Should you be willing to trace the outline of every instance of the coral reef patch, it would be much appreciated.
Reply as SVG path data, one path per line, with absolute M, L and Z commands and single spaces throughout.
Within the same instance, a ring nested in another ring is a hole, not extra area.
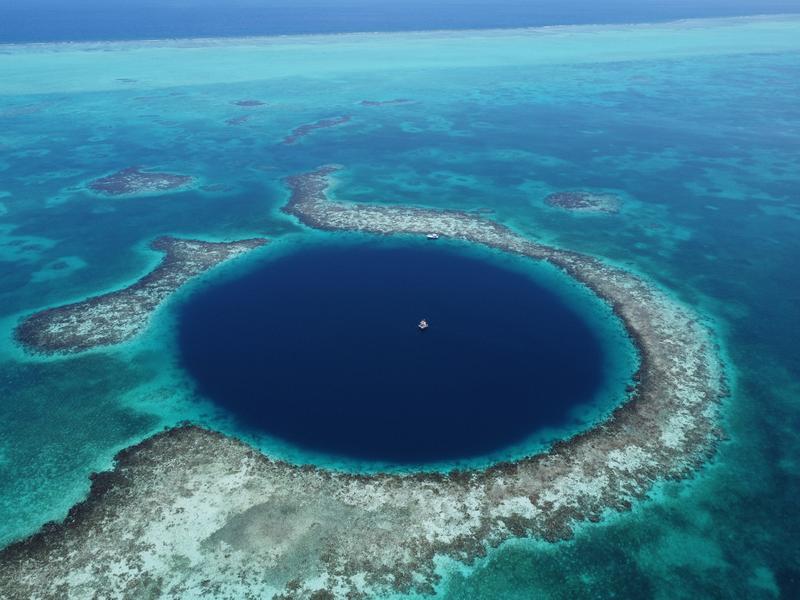
M 366 107 L 377 107 L 390 105 L 394 105 L 414 103 L 414 100 L 402 98 L 393 99 L 380 101 L 370 100 L 362 100 L 359 104 Z
M 137 167 L 129 167 L 111 175 L 91 181 L 88 188 L 95 193 L 111 196 L 133 195 L 137 194 L 158 193 L 179 189 L 188 186 L 194 179 L 190 176 L 167 173 L 153 173 L 144 171 Z
M 550 206 L 572 211 L 584 213 L 605 213 L 614 214 L 619 212 L 621 205 L 621 200 L 616 196 L 612 194 L 601 194 L 582 191 L 566 191 L 564 192 L 558 192 L 548 195 L 545 199 L 545 203 Z
M 316 130 L 334 127 L 348 122 L 353 118 L 349 115 L 344 115 L 340 116 L 334 117 L 319 120 L 312 123 L 307 123 L 296 128 L 282 140 L 282 144 L 286 145 L 290 145 L 309 135 Z
M 251 115 L 238 115 L 240 116 L 230 118 L 225 121 L 226 124 L 231 125 L 240 125 L 248 121 Z

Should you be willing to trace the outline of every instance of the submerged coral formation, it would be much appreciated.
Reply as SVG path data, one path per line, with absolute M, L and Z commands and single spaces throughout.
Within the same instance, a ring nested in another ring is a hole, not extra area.
M 470 213 L 335 202 L 325 195 L 335 165 L 287 179 L 292 193 L 286 212 L 315 228 L 383 234 L 440 234 L 552 263 L 609 302 L 638 346 L 641 361 L 634 389 L 605 422 L 540 454 L 480 470 L 407 474 L 349 474 L 273 461 L 239 441 L 191 425 L 169 430 L 119 454 L 115 471 L 95 475 L 89 499 L 72 510 L 64 523 L 48 525 L 38 534 L 0 553 L 0 593 L 10 598 L 46 597 L 135 596 L 225 597 L 358 598 L 397 591 L 431 592 L 437 579 L 433 557 L 440 555 L 468 562 L 509 538 L 534 536 L 553 541 L 569 538 L 577 522 L 600 519 L 606 510 L 626 510 L 659 479 L 686 477 L 712 453 L 719 438 L 719 403 L 725 392 L 721 361 L 711 335 L 695 313 L 643 278 L 591 257 L 534 243 L 500 224 Z
M 265 244 L 267 240 L 258 238 L 221 243 L 163 237 L 152 242 L 151 248 L 165 253 L 164 258 L 155 269 L 128 287 L 71 304 L 51 308 L 35 313 L 20 323 L 15 332 L 16 339 L 29 350 L 45 354 L 78 352 L 101 346 L 116 344 L 131 338 L 143 329 L 153 311 L 172 293 L 193 277 L 219 264 Z
M 340 116 L 323 119 L 310 123 L 305 124 L 293 129 L 291 133 L 282 140 L 282 144 L 286 145 L 290 145 L 309 135 L 315 130 L 329 128 L 344 124 L 348 122 L 353 118 L 349 115 Z
M 545 203 L 551 206 L 577 212 L 592 213 L 616 213 L 620 211 L 621 201 L 617 196 L 610 194 L 602 194 L 579 191 L 566 191 L 564 192 L 558 192 L 548 195 L 545 199 Z
M 225 121 L 226 124 L 231 125 L 240 125 L 246 122 L 250 119 L 250 115 L 241 115 L 239 116 L 230 118 Z
M 405 104 L 414 103 L 414 101 L 410 99 L 402 98 L 395 99 L 385 100 L 380 101 L 370 100 L 361 100 L 360 105 L 367 107 L 377 107 L 391 105 Z
M 97 193 L 113 196 L 163 192 L 185 187 L 194 179 L 190 176 L 166 173 L 154 173 L 143 171 L 138 167 L 129 167 L 111 175 L 91 181 L 88 188 Z
M 239 100 L 234 102 L 235 106 L 246 107 L 256 107 L 266 105 L 263 101 L 252 99 L 245 99 L 243 100 Z

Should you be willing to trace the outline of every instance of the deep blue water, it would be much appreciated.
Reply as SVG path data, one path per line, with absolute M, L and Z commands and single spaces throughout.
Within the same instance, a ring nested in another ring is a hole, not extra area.
M 194 293 L 181 310 L 179 342 L 186 369 L 196 378 L 200 391 L 237 416 L 243 425 L 259 429 L 309 450 L 368 460 L 414 463 L 478 456 L 519 442 L 540 427 L 568 424 L 569 410 L 591 399 L 603 380 L 601 345 L 580 317 L 558 296 L 525 275 L 473 257 L 462 256 L 432 243 L 430 248 L 364 246 L 320 247 L 291 254 L 233 281 Z M 429 319 L 430 329 L 421 333 L 416 326 L 421 318 Z
M 234 0 L 223 2 L 165 0 L 161 2 L 142 0 L 120 2 L 93 0 L 66 2 L 59 0 L 0 0 L 0 42 L 89 40 L 150 39 L 190 37 L 214 37 L 379 31 L 501 28 L 569 24 L 646 22 L 677 19 L 798 12 L 798 0 L 606 0 L 602 2 L 587 0 L 498 0 L 494 2 L 479 2 L 474 0 Z

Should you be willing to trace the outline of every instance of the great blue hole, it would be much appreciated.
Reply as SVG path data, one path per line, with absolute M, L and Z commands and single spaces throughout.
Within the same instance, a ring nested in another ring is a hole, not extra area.
M 540 428 L 568 425 L 573 407 L 591 401 L 603 382 L 603 348 L 593 330 L 562 298 L 525 273 L 431 243 L 427 246 L 386 247 L 379 244 L 307 248 L 274 260 L 234 280 L 210 286 L 192 296 L 180 309 L 179 342 L 183 365 L 196 381 L 199 391 L 235 416 L 243 427 L 258 430 L 310 451 L 355 459 L 410 464 L 479 457 L 520 443 Z M 425 332 L 417 328 L 422 318 L 431 324 Z

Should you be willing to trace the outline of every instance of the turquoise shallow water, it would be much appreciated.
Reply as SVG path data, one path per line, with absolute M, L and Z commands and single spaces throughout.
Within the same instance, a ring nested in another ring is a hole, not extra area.
M 0 53 L 0 420 L 0 540 L 8 542 L 63 514 L 88 490 L 88 472 L 108 467 L 115 451 L 186 417 L 232 432 L 236 427 L 209 402 L 196 397 L 174 358 L 173 305 L 209 280 L 229 278 L 308 243 L 337 243 L 329 234 L 309 233 L 277 210 L 288 198 L 281 177 L 333 161 L 344 165 L 335 194 L 356 201 L 479 210 L 538 240 L 596 255 L 646 275 L 701 311 L 714 324 L 731 362 L 735 393 L 726 408 L 729 439 L 713 463 L 690 482 L 664 484 L 633 512 L 581 530 L 575 541 L 563 544 L 516 543 L 503 546 L 470 570 L 443 565 L 442 597 L 510 598 L 603 596 L 634 597 L 793 597 L 799 584 L 797 497 L 800 356 L 793 340 L 800 327 L 800 289 L 795 262 L 800 253 L 800 110 L 800 19 L 787 17 L 653 25 L 482 32 L 367 35 L 224 41 L 5 46 Z M 157 315 L 146 335 L 119 349 L 66 359 L 25 358 L 11 342 L 10 331 L 18 314 L 125 285 L 150 269 L 158 258 L 143 249 L 152 237 L 165 233 L 215 239 L 266 235 L 276 240 L 269 247 L 188 287 Z M 99 198 L 82 191 L 85 182 L 133 164 L 197 176 L 199 185 L 222 186 L 147 197 Z M 607 333 L 622 366 L 628 350 L 602 307 L 560 275 L 490 252 L 459 247 L 458 251 L 510 263 L 555 287 Z M 624 203 L 617 215 L 574 215 L 543 204 L 548 192 L 578 189 L 618 194 Z M 293 146 L 278 144 L 297 125 L 339 115 L 352 115 L 347 125 L 316 131 Z M 290 460 L 323 460 L 264 438 L 247 440 Z M 361 100 L 412 99 L 413 103 L 368 107 Z M 589 422 L 610 407 L 609 396 L 581 418 Z M 241 99 L 260 99 L 264 106 L 237 107 Z

